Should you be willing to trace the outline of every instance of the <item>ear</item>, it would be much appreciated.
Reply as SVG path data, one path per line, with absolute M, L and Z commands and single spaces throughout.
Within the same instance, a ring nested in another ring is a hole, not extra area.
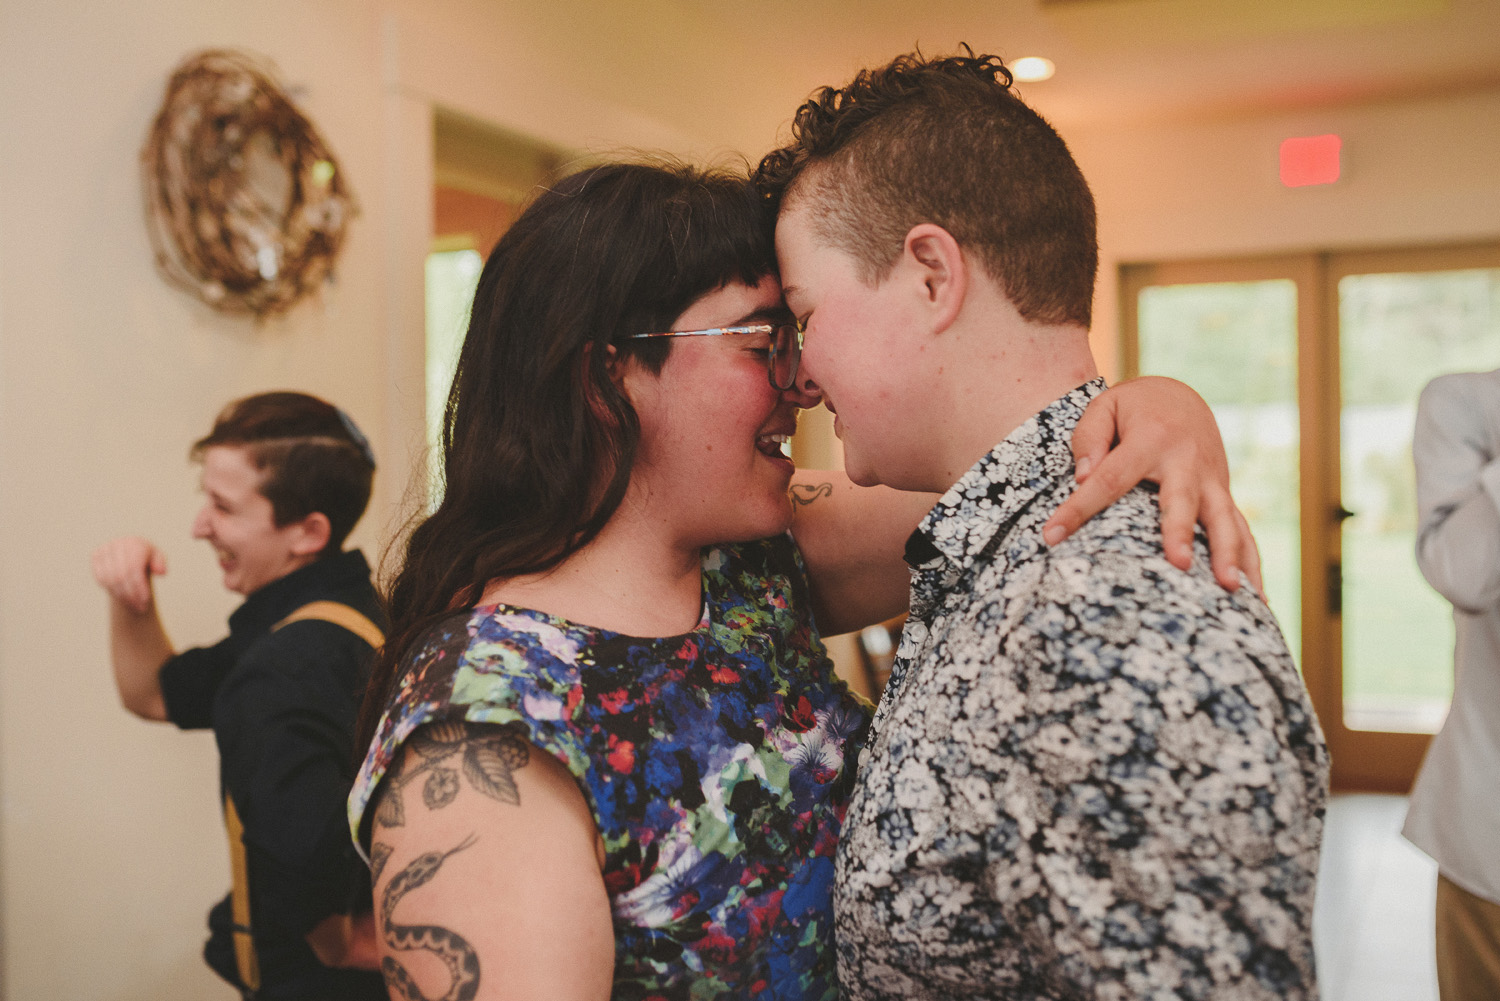
M 912 228 L 906 236 L 903 247 L 903 257 L 915 270 L 916 278 L 921 281 L 924 300 L 935 333 L 941 333 L 954 323 L 962 309 L 968 288 L 968 264 L 955 238 L 943 227 L 929 223 L 922 223 Z
M 585 403 L 596 420 L 608 426 L 614 426 L 617 422 L 615 416 L 604 400 L 601 386 L 593 380 L 589 373 L 591 357 L 596 346 L 592 341 L 583 344 L 583 352 L 580 356 L 576 374 Z M 629 359 L 621 356 L 613 344 L 605 344 L 602 349 L 605 353 L 605 365 L 610 380 L 617 391 L 629 399 L 626 376 L 632 367 Z
M 327 516 L 321 512 L 312 512 L 299 521 L 293 523 L 289 526 L 295 529 L 291 539 L 291 552 L 297 556 L 315 556 L 323 551 L 327 546 L 331 537 L 331 523 Z
M 604 348 L 606 355 L 606 367 L 612 382 L 619 388 L 623 390 L 626 365 L 614 344 L 607 344 Z M 593 343 L 585 344 L 585 352 L 590 351 L 593 347 Z

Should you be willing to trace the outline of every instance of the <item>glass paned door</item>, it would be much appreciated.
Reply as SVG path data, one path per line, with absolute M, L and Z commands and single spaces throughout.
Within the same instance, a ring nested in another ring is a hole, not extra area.
M 1500 366 L 1500 268 L 1412 272 L 1347 274 L 1338 280 L 1342 505 L 1351 512 L 1343 528 L 1343 722 L 1350 730 L 1434 733 L 1441 726 L 1452 691 L 1454 632 L 1451 607 L 1423 581 L 1414 559 L 1417 518 L 1411 446 L 1418 394 L 1430 379 L 1445 372 L 1488 370 Z
M 1122 344 L 1125 371 L 1173 375 L 1195 387 L 1215 409 L 1230 454 L 1235 494 L 1261 545 L 1268 599 L 1294 648 L 1331 749 L 1335 788 L 1403 792 L 1409 788 L 1432 734 L 1441 724 L 1452 689 L 1453 651 L 1452 609 L 1423 581 L 1415 559 L 1416 509 L 1411 447 L 1417 397 L 1430 378 L 1445 372 L 1490 370 L 1500 365 L 1500 243 L 1469 246 L 1130 265 L 1121 268 Z
M 1297 392 L 1297 287 L 1290 279 L 1257 281 L 1160 285 L 1142 288 L 1138 301 L 1139 373 L 1173 376 L 1195 388 L 1212 407 L 1223 437 L 1230 464 L 1232 490 L 1260 546 L 1267 599 L 1294 655 L 1300 658 L 1301 614 L 1299 486 L 1300 425 Z

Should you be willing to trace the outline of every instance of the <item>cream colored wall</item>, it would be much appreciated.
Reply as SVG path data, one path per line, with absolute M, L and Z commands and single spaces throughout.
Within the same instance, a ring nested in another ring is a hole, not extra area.
M 124 5 L 9 1 L 0 6 L 0 456 L 0 551 L 5 555 L 0 590 L 0 842 L 6 997 L 21 999 L 229 997 L 197 958 L 205 909 L 228 885 L 212 738 L 139 722 L 118 708 L 107 669 L 104 604 L 87 571 L 90 547 L 118 533 L 143 533 L 165 548 L 171 567 L 158 592 L 170 634 L 181 643 L 214 640 L 235 600 L 221 589 L 210 552 L 187 537 L 196 488 L 184 451 L 227 399 L 265 388 L 304 388 L 338 400 L 367 428 L 388 461 L 395 453 L 383 409 L 389 375 L 379 335 L 386 307 L 383 248 L 387 223 L 380 182 L 379 51 L 374 24 L 358 0 L 310 5 L 281 0 L 247 6 L 163 0 Z M 338 285 L 288 317 L 261 325 L 212 313 L 156 278 L 143 226 L 137 154 L 171 68 L 190 50 L 232 42 L 272 55 L 342 160 L 363 206 L 341 260 Z M 387 474 L 359 542 L 374 544 L 395 486 Z
M 1165 124 L 1064 132 L 1094 190 L 1100 213 L 1101 268 L 1095 303 L 1094 347 L 1103 369 L 1117 373 L 1118 264 L 1177 258 L 1253 255 L 1267 252 L 1398 246 L 1493 239 L 1500 235 L 1500 88 L 1459 95 L 1212 122 Z M 1341 180 L 1332 185 L 1287 190 L 1278 182 L 1278 146 L 1284 138 L 1336 133 L 1343 139 Z
M 354 541 L 378 556 L 398 515 L 422 422 L 422 262 L 431 233 L 431 106 L 438 101 L 574 148 L 689 145 L 677 130 L 567 87 L 564 73 L 517 46 L 503 13 L 488 3 L 346 0 L 268 0 L 253 5 L 160 0 L 114 5 L 68 0 L 6 0 L 0 7 L 0 554 L 0 880 L 4 997 L 18 999 L 230 998 L 199 958 L 205 911 L 227 889 L 227 866 L 216 802 L 216 755 L 211 737 L 140 723 L 117 706 L 107 664 L 105 603 L 88 575 L 90 548 L 119 533 L 143 533 L 165 548 L 171 565 L 157 592 L 169 631 L 181 645 L 215 640 L 236 600 L 221 589 L 209 550 L 187 534 L 197 496 L 185 449 L 227 399 L 268 388 L 304 388 L 343 404 L 368 431 L 382 460 L 375 500 Z M 337 284 L 285 317 L 262 324 L 214 313 L 161 281 L 153 271 L 141 213 L 137 155 L 169 71 L 189 52 L 215 45 L 241 46 L 271 57 L 340 158 L 362 206 L 339 263 Z
M 723 87 L 724 111 L 706 134 L 703 94 L 696 92 L 682 121 L 631 104 L 628 76 L 665 70 L 628 47 L 581 53 L 562 14 L 522 15 L 524 5 L 471 0 L 269 0 L 253 5 L 162 0 L 110 5 L 73 0 L 4 0 L 0 5 L 0 555 L 0 918 L 4 997 L 15 999 L 230 998 L 198 960 L 204 910 L 226 887 L 212 740 L 134 721 L 116 705 L 107 668 L 104 602 L 87 575 L 87 551 L 115 533 L 145 533 L 166 548 L 173 567 L 159 590 L 170 633 L 183 644 L 216 639 L 235 600 L 221 590 L 209 554 L 187 536 L 196 496 L 184 450 L 227 398 L 275 386 L 308 389 L 339 401 L 367 428 L 382 458 L 377 498 L 355 540 L 377 554 L 397 516 L 421 426 L 421 266 L 430 227 L 431 109 L 435 103 L 566 147 L 597 152 L 639 146 L 710 158 L 739 147 L 756 156 L 816 80 L 780 80 L 787 100 L 766 108 L 764 91 Z M 1097 339 L 1107 355 L 1113 339 L 1113 266 L 1118 260 L 1353 243 L 1424 241 L 1500 233 L 1495 154 L 1500 95 L 1495 94 L 1226 124 L 1068 134 L 1100 197 L 1104 254 Z M 168 71 L 188 52 L 210 45 L 239 45 L 271 56 L 340 157 L 363 206 L 340 263 L 339 283 L 286 318 L 260 325 L 215 314 L 162 283 L 153 272 L 141 217 L 136 156 Z M 1274 146 L 1284 135 L 1341 130 L 1348 145 L 1348 180 L 1324 191 L 1284 192 L 1275 185 Z

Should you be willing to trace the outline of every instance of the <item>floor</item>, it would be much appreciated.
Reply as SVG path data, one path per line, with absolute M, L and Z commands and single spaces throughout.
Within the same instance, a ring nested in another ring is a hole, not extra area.
M 1399 836 L 1406 808 L 1405 796 L 1344 794 L 1333 797 L 1328 814 L 1314 917 L 1314 932 L 1323 1001 L 1437 1001 L 1433 952 L 1433 916 L 1436 867 L 1429 858 Z

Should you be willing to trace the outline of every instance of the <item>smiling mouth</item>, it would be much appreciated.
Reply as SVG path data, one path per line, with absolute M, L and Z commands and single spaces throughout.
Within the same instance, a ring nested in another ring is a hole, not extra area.
M 790 448 L 791 434 L 765 434 L 757 437 L 756 442 L 756 447 L 761 453 L 770 457 L 790 458 Z

